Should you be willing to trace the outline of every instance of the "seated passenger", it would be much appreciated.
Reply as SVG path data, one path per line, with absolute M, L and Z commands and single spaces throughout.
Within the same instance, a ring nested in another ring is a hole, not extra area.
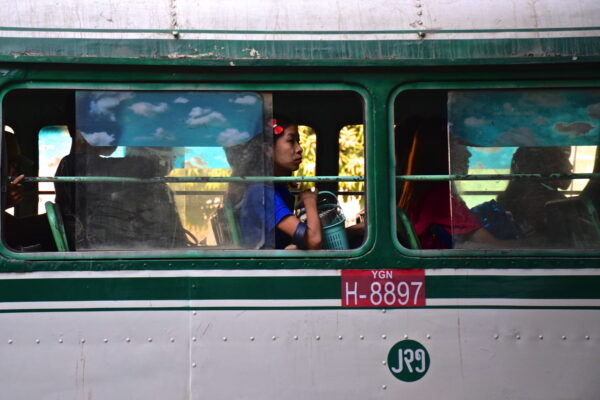
M 22 251 L 54 251 L 56 249 L 46 214 L 34 215 L 23 217 L 16 217 L 4 211 L 5 239 L 9 247 L 15 250 Z M 33 162 L 22 155 L 17 141 L 15 135 L 7 132 L 4 135 L 6 141 L 7 153 L 7 171 L 9 176 L 14 178 L 7 184 L 7 196 L 5 205 L 7 209 L 17 206 L 23 201 L 23 191 L 22 182 L 26 175 L 18 173 L 28 167 L 33 165 Z
M 250 185 L 245 191 L 240 207 L 239 216 L 242 239 L 245 246 L 253 248 L 270 248 L 281 249 L 288 248 L 311 249 L 320 249 L 322 244 L 321 226 L 317 209 L 317 192 L 303 191 L 299 194 L 299 201 L 306 210 L 307 220 L 303 223 L 293 214 L 294 204 L 294 198 L 283 183 L 273 183 L 267 182 Z M 229 160 L 233 157 L 232 153 L 239 153 L 244 148 L 246 156 L 250 153 L 272 161 L 274 176 L 290 176 L 292 172 L 298 169 L 302 159 L 302 149 L 299 142 L 298 124 L 279 116 L 270 122 L 272 129 L 272 145 L 264 149 L 260 141 L 264 138 L 258 135 L 246 144 L 235 146 L 240 148 L 227 150 Z M 247 150 L 254 146 L 255 150 Z
M 544 205 L 550 201 L 566 199 L 566 196 L 558 190 L 568 189 L 571 179 L 552 179 L 544 180 L 522 179 L 510 181 L 505 191 L 497 196 L 497 202 L 500 208 L 512 215 L 519 237 L 524 238 L 537 238 L 543 241 L 547 227 L 546 228 Z M 521 147 L 514 153 L 511 163 L 511 174 L 538 174 L 547 175 L 555 173 L 562 174 L 568 174 L 572 172 L 572 165 L 569 160 L 570 154 L 570 147 Z
M 414 227 L 422 248 L 427 249 L 440 249 L 458 247 L 468 242 L 498 246 L 501 242 L 486 230 L 479 221 L 470 211 L 455 189 L 454 184 L 448 182 L 432 181 L 404 181 L 398 205 L 404 210 Z M 446 121 L 439 119 L 411 121 L 400 127 L 400 134 L 413 136 L 410 152 L 406 161 L 406 175 L 445 175 L 449 173 Z M 455 157 L 461 165 L 453 165 L 454 173 L 467 173 L 470 154 L 466 146 L 455 144 Z
M 172 192 L 164 182 L 148 183 L 126 183 L 110 181 L 87 183 L 56 183 L 56 202 L 60 207 L 70 248 L 75 250 L 120 249 L 142 248 L 151 249 L 171 249 L 195 244 L 195 238 L 184 229 L 174 203 Z M 116 149 L 112 146 L 90 146 L 81 135 L 77 132 L 71 153 L 62 159 L 57 169 L 56 176 L 96 176 L 146 178 L 160 177 L 170 172 L 169 150 L 158 148 L 132 148 L 124 158 L 104 158 Z

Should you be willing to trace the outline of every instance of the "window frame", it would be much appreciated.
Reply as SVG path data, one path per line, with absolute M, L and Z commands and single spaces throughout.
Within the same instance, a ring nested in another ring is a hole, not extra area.
M 91 82 L 37 82 L 32 82 L 13 84 L 9 83 L 0 90 L 0 104 L 2 104 L 6 95 L 13 90 L 22 89 L 34 90 L 39 89 L 69 90 L 130 91 L 245 91 L 268 92 L 324 92 L 346 92 L 356 94 L 362 103 L 363 119 L 365 138 L 365 172 L 364 177 L 367 215 L 375 215 L 374 210 L 372 187 L 367 182 L 374 179 L 368 179 L 369 171 L 367 154 L 373 146 L 372 122 L 370 117 L 373 103 L 369 92 L 359 85 L 343 83 L 304 82 L 300 83 L 135 83 Z M 218 249 L 202 248 L 142 251 L 128 250 L 114 250 L 110 251 L 100 250 L 60 252 L 16 252 L 10 249 L 3 240 L 0 246 L 0 255 L 10 259 L 25 260 L 46 260 L 50 261 L 67 260 L 110 260 L 121 259 L 125 260 L 180 259 L 226 259 L 237 258 L 241 259 L 260 258 L 268 259 L 281 258 L 291 259 L 306 258 L 355 258 L 368 252 L 374 246 L 374 221 L 367 218 L 366 236 L 359 248 L 344 250 L 311 250 L 249 249 Z M 0 229 L 4 230 L 4 223 L 1 223 Z
M 480 257 L 484 256 L 504 258 L 521 257 L 533 258 L 538 257 L 567 257 L 580 256 L 593 258 L 600 256 L 600 249 L 521 249 L 511 248 L 487 249 L 411 249 L 403 246 L 400 242 L 397 235 L 398 223 L 396 215 L 397 200 L 395 194 L 395 188 L 400 180 L 396 179 L 395 136 L 395 102 L 400 94 L 409 91 L 421 91 L 482 90 L 570 89 L 600 89 L 600 81 L 596 80 L 535 81 L 524 80 L 511 82 L 491 81 L 474 81 L 460 82 L 438 81 L 414 82 L 398 85 L 391 93 L 387 104 L 388 110 L 388 157 L 392 167 L 389 172 L 389 181 L 390 187 L 394 188 L 389 206 L 389 212 L 392 217 L 391 230 L 392 243 L 395 249 L 405 256 L 422 258 L 426 259 L 446 257 L 451 258 Z

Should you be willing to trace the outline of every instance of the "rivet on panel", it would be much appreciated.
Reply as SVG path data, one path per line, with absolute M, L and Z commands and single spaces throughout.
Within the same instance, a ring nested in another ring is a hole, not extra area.
M 318 336 L 315 336 L 316 341 L 317 340 L 320 340 L 320 336 L 316 335 Z
M 175 339 L 174 338 L 170 338 L 170 342 L 173 343 L 175 342 Z
M 82 344 L 86 342 L 87 341 L 83 338 L 80 340 L 80 344 L 81 342 Z
M 381 311 L 382 313 L 386 313 L 386 309 L 382 309 Z
M 361 335 L 359 336 L 360 340 L 364 340 L 365 336 L 364 338 L 364 335 Z
M 385 334 L 383 334 L 382 333 L 381 338 L 385 340 L 386 338 L 387 340 L 387 335 Z
M 339 335 L 341 336 L 338 336 L 338 340 L 343 340 L 343 336 Z
M 382 389 L 385 390 L 387 389 L 387 386 L 386 385 L 382 385 Z
M 192 314 L 193 315 L 197 315 L 197 311 L 193 311 Z
M 408 334 L 404 334 L 403 338 L 406 339 L 408 339 Z
M 8 339 L 8 344 L 12 344 L 13 342 L 13 340 L 12 339 Z
M 563 335 L 561 338 L 562 340 L 566 340 L 567 339 L 566 336 Z
M 273 341 L 276 340 L 276 336 L 272 336 L 271 338 Z
M 426 334 L 426 339 L 431 339 L 431 335 L 430 334 Z
M 128 344 L 131 340 L 128 336 L 125 340 Z
M 520 338 L 522 337 L 518 334 L 514 337 L 518 340 L 522 339 Z
M 195 369 L 197 365 L 194 361 L 192 364 L 193 369 L 194 367 Z
M 382 365 L 387 365 L 387 363 L 384 359 L 384 361 L 382 361 Z
M 192 341 L 195 342 L 197 341 L 197 338 L 196 337 L 192 337 Z
M 543 340 L 543 335 L 540 335 L 538 336 L 539 340 Z
M 152 338 L 149 337 L 147 340 L 148 342 L 152 342 Z
M 104 338 L 103 341 L 104 343 L 108 343 L 108 339 L 106 338 Z
M 40 343 L 40 340 L 39 339 L 35 339 L 35 343 L 38 344 Z
M 228 340 L 226 336 L 222 337 L 223 342 L 224 341 L 227 341 Z
M 585 338 L 586 340 L 590 340 L 590 336 L 588 335 L 586 335 Z
M 294 336 L 293 337 L 294 340 L 298 340 L 298 336 L 296 335 Z
M 250 341 L 254 341 L 256 339 L 252 336 L 248 339 L 250 339 Z
M 421 21 L 416 22 L 419 24 L 417 25 L 423 25 L 423 22 Z
M 493 337 L 496 341 L 499 337 L 499 335 L 498 334 L 494 334 Z
M 59 338 L 58 341 L 61 345 L 63 343 L 63 339 L 61 338 Z
M 423 15 L 422 14 L 422 11 L 418 11 L 417 14 L 419 16 Z

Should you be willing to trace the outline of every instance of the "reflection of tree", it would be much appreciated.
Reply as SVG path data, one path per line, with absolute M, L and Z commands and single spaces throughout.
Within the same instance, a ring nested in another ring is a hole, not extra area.
M 184 227 L 194 233 L 200 241 L 211 235 L 211 229 L 209 220 L 216 210 L 222 203 L 223 195 L 227 188 L 227 183 L 213 182 L 203 183 L 186 182 L 182 183 L 169 183 L 168 185 L 175 195 L 175 202 Z M 173 169 L 168 176 L 173 177 L 222 177 L 231 175 L 230 169 L 204 168 L 182 168 L 178 169 Z M 196 159 L 196 165 L 199 165 Z
M 342 128 L 339 134 L 339 144 L 340 148 L 339 161 L 339 176 L 364 176 L 364 130 L 363 125 L 349 125 Z M 315 176 L 316 164 L 316 136 L 315 132 L 312 128 L 305 126 L 299 126 L 301 145 L 303 149 L 303 161 L 298 171 L 294 172 L 294 176 Z M 339 187 L 341 191 L 364 191 L 364 182 L 340 182 Z M 360 201 L 362 207 L 364 205 L 364 196 L 344 196 L 343 201 Z M 314 183 L 302 183 L 301 189 L 312 187 Z

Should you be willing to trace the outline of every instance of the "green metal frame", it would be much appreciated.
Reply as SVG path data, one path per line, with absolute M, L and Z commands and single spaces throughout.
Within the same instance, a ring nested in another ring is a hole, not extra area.
M 463 90 L 518 89 L 573 88 L 600 87 L 600 77 L 596 76 L 588 81 L 560 79 L 544 77 L 548 80 L 536 81 L 528 79 L 505 81 L 495 79 L 491 81 L 480 81 L 475 77 L 467 82 L 429 81 L 416 82 L 398 86 L 394 89 L 388 99 L 387 112 L 389 131 L 393 132 L 394 120 L 394 106 L 397 96 L 407 91 L 448 90 Z M 397 181 L 445 181 L 468 180 L 535 179 L 543 178 L 552 179 L 557 179 L 573 177 L 589 179 L 598 177 L 599 173 L 588 173 L 586 174 L 553 174 L 546 176 L 539 174 L 501 174 L 483 175 L 432 175 L 428 176 L 420 175 L 409 176 L 407 175 L 391 176 L 389 182 L 394 188 Z M 394 244 L 402 253 L 417 255 L 421 257 L 439 257 L 443 254 L 456 257 L 485 256 L 507 256 L 506 250 L 461 250 L 457 249 L 441 250 L 416 250 L 408 249 L 401 245 L 397 237 L 393 237 Z M 587 252 L 564 250 L 542 250 L 534 249 L 530 250 L 510 249 L 510 253 L 523 257 L 573 256 L 578 253 L 580 257 L 600 252 L 598 250 Z M 391 164 L 395 166 L 394 139 L 390 134 L 389 141 L 389 151 L 388 156 Z M 393 200 L 390 205 L 392 213 L 396 206 Z M 393 233 L 399 228 L 396 224 L 392 229 Z
M 134 251 L 105 251 L 71 252 L 61 254 L 45 253 L 14 253 L 4 246 L 0 247 L 0 253 L 11 258 L 34 260 L 44 260 L 121 259 L 128 260 L 143 259 L 147 260 L 158 259 L 170 259 L 174 260 L 207 258 L 211 259 L 236 258 L 253 258 L 260 257 L 277 258 L 282 256 L 300 258 L 340 258 L 355 257 L 367 251 L 374 241 L 373 237 L 367 237 L 361 248 L 332 253 L 325 250 L 308 252 L 300 250 L 295 251 L 285 250 L 221 249 L 200 248 L 142 252 Z M 138 90 L 201 90 L 246 91 L 250 90 L 263 91 L 345 92 L 352 92 L 361 96 L 366 109 L 370 103 L 368 92 L 359 86 L 345 83 L 333 83 L 329 82 L 313 84 L 301 83 L 245 83 L 241 84 L 221 83 L 180 83 L 134 84 L 87 82 L 63 82 L 31 82 L 8 85 L 0 93 L 0 98 L 4 98 L 7 93 L 16 89 L 69 89 Z M 366 177 L 348 176 L 344 177 L 334 176 L 319 176 L 315 177 L 164 177 L 144 179 L 134 178 L 99 177 L 27 177 L 24 182 L 94 182 L 113 181 L 135 183 L 160 182 L 221 182 L 252 181 L 261 182 L 268 181 L 289 182 L 304 181 L 308 182 L 329 181 L 363 181 Z M 369 146 L 369 115 L 365 113 L 366 152 Z M 238 243 L 242 242 L 238 230 Z M 223 264 L 213 264 L 214 268 Z
M 0 77 L 1 97 L 14 88 L 62 88 L 144 90 L 306 90 L 310 91 L 351 90 L 360 94 L 364 102 L 364 117 L 366 132 L 366 186 L 368 237 L 363 247 L 345 252 L 305 251 L 253 251 L 249 250 L 219 251 L 186 250 L 179 252 L 163 252 L 15 253 L 4 247 L 0 247 L 0 271 L 58 271 L 229 269 L 251 268 L 266 269 L 298 269 L 315 268 L 334 269 L 381 268 L 599 268 L 600 256 L 597 251 L 525 251 L 409 250 L 399 245 L 396 236 L 395 182 L 392 127 L 393 123 L 393 105 L 397 94 L 405 90 L 576 87 L 600 86 L 600 62 L 579 61 L 561 65 L 484 65 L 455 67 L 451 65 L 435 67 L 415 67 L 418 63 L 410 61 L 389 62 L 388 67 L 363 68 L 348 66 L 343 59 L 331 63 L 329 68 L 310 68 L 308 63 L 288 62 L 288 68 L 210 67 L 217 64 L 187 61 L 187 66 L 155 60 L 136 61 L 147 65 L 121 65 L 124 61 L 114 60 L 114 65 L 107 71 L 106 65 L 70 64 L 67 58 L 64 64 L 32 64 L 23 59 L 20 63 L 0 63 Z M 146 84 L 137 83 L 142 78 Z

